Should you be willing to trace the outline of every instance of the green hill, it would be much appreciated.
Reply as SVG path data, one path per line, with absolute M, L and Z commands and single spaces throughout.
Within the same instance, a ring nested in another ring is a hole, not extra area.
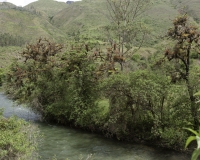
M 8 33 L 14 36 L 19 36 L 23 38 L 27 42 L 37 39 L 39 37 L 45 37 L 57 40 L 61 40 L 65 39 L 65 36 L 64 36 L 62 31 L 61 31 L 50 23 L 49 22 L 48 20 L 38 15 L 25 10 L 21 8 L 16 8 L 14 9 L 1 9 L 0 12 L 0 29 L 1 27 L 0 33 Z
M 8 2 L 0 2 L 0 9 L 6 9 L 15 8 L 18 7 L 13 4 Z
M 84 1 L 76 2 L 70 5 L 66 8 L 59 12 L 54 16 L 52 20 L 53 22 L 56 26 L 65 30 L 69 28 L 66 27 L 73 27 L 71 28 L 78 26 L 78 28 L 86 27 L 86 26 L 90 27 L 95 26 L 95 27 L 104 25 L 108 23 L 108 21 L 105 15 L 106 13 L 106 16 L 108 12 L 106 6 L 106 0 L 100 0 L 86 1 L 87 0 Z
M 109 13 L 106 0 L 85 0 L 73 3 L 69 5 L 63 2 L 58 2 L 51 0 L 39 0 L 28 5 L 24 7 L 17 7 L 9 3 L 0 3 L 0 26 L 1 30 L 0 33 L 8 33 L 13 35 L 22 37 L 28 42 L 37 38 L 41 36 L 53 39 L 57 41 L 62 41 L 68 38 L 78 35 L 84 38 L 94 38 L 106 39 L 106 38 L 102 31 L 102 27 L 110 24 Z M 172 24 L 172 20 L 179 14 L 181 9 L 184 9 L 191 17 L 191 21 L 195 20 L 198 24 L 200 17 L 199 11 L 200 1 L 198 0 L 194 0 L 190 1 L 186 0 L 152 0 L 154 1 L 153 5 L 149 8 L 145 14 L 142 19 L 148 27 L 151 33 L 148 40 L 150 45 L 160 42 L 159 37 L 165 34 L 167 30 Z
M 63 2 L 59 2 L 52 0 L 39 0 L 34 2 L 33 2 L 24 7 L 24 8 L 28 10 L 35 11 L 46 17 L 52 18 L 55 14 L 63 9 L 68 7 L 69 5 Z
M 171 2 L 174 8 L 180 11 L 181 11 L 185 10 L 188 14 L 189 15 L 198 23 L 200 22 L 200 9 L 199 11 L 200 1 L 198 0 L 178 0 L 180 1 L 176 0 L 172 0 Z
M 84 1 L 77 2 L 70 5 L 66 8 L 59 12 L 53 17 L 51 22 L 54 25 L 65 32 L 70 36 L 76 35 L 77 31 L 78 32 L 84 37 L 84 36 L 93 37 L 99 37 L 103 38 L 102 32 L 101 28 L 111 23 L 110 19 L 109 10 L 106 0 L 82 0 Z M 151 31 L 151 41 L 155 41 L 156 37 L 163 33 L 170 27 L 171 23 L 171 19 L 178 15 L 178 14 L 177 10 L 172 7 L 170 1 L 157 1 L 155 0 L 153 5 L 148 9 L 146 13 L 143 17 L 143 20 L 147 25 Z
M 83 35 L 89 35 L 89 37 L 93 37 L 102 35 L 102 32 L 98 29 L 110 23 L 109 18 L 109 12 L 106 4 L 106 0 L 84 0 L 79 2 L 74 3 L 56 14 L 52 20 L 52 24 L 59 28 L 65 32 L 69 35 L 74 35 L 78 31 Z M 172 21 L 176 16 L 180 14 L 180 10 L 179 8 L 183 6 L 186 2 L 186 0 L 179 1 L 175 0 L 154 0 L 153 6 L 152 4 L 143 17 L 144 22 L 146 23 L 149 28 L 151 32 L 151 36 L 150 40 L 156 43 L 156 39 L 160 36 L 167 32 L 167 29 L 172 25 Z M 191 18 L 192 21 L 197 19 L 199 15 L 200 16 L 198 7 L 200 6 L 200 1 L 196 0 L 191 1 L 193 2 L 187 4 L 186 10 Z M 101 32 L 100 35 L 98 35 L 98 32 Z

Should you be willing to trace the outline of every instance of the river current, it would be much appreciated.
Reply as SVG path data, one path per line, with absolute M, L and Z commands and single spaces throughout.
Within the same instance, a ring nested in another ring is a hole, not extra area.
M 190 156 L 172 151 L 156 148 L 151 147 L 139 144 L 130 143 L 124 142 L 120 142 L 115 140 L 107 139 L 99 135 L 86 132 L 66 127 L 44 123 L 40 122 L 40 116 L 34 113 L 29 109 L 19 105 L 16 105 L 13 101 L 9 100 L 6 96 L 1 93 L 0 96 L 0 108 L 4 108 L 4 116 L 9 117 L 15 115 L 28 121 L 31 121 L 37 125 L 39 129 L 43 136 L 41 141 L 39 145 L 39 154 L 41 160 L 51 160 L 55 155 L 58 160 L 66 160 L 68 157 L 68 160 L 189 160 Z

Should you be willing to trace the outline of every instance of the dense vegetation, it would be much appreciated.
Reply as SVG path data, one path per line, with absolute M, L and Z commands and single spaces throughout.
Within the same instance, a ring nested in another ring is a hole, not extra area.
M 48 13 L 48 19 L 44 24 L 46 26 L 45 30 L 52 40 L 54 36 L 48 27 L 54 25 L 59 34 L 64 33 L 70 41 L 66 41 L 64 45 L 53 42 L 46 38 L 41 38 L 37 41 L 27 45 L 20 54 L 19 58 L 14 61 L 8 70 L 0 70 L 0 83 L 3 84 L 4 91 L 20 103 L 26 103 L 30 105 L 32 109 L 42 114 L 44 119 L 66 125 L 68 124 L 88 130 L 101 133 L 108 137 L 113 137 L 120 140 L 153 142 L 156 145 L 179 150 L 183 150 L 185 141 L 189 134 L 183 127 L 195 129 L 199 128 L 199 114 L 198 97 L 193 95 L 200 90 L 199 81 L 200 76 L 199 57 L 200 34 L 196 23 L 185 14 L 178 17 L 173 21 L 172 27 L 167 31 L 166 27 L 170 22 L 155 20 L 145 16 L 141 18 L 141 14 L 147 10 L 148 14 L 152 14 L 152 10 L 148 8 L 150 0 L 133 0 L 139 3 L 133 3 L 128 0 L 124 1 L 119 0 L 120 3 L 111 0 L 107 0 L 109 11 L 110 25 L 107 20 L 103 21 L 92 21 L 89 5 L 89 1 L 85 1 L 73 5 L 52 16 L 55 10 Z M 135 52 L 141 48 L 142 44 L 155 47 L 156 52 L 151 52 L 152 48 L 147 50 L 147 56 L 142 50 L 139 55 Z M 37 14 L 26 11 L 19 12 L 21 16 L 25 12 L 39 23 Z M 98 1 L 92 2 L 90 1 L 95 11 L 99 11 L 94 6 L 101 6 L 106 8 L 105 4 Z M 174 1 L 170 1 L 174 8 L 178 8 L 182 5 Z M 165 37 L 157 36 L 163 31 L 163 27 L 167 33 Z M 153 1 L 159 5 L 156 7 L 163 7 L 164 2 Z M 28 27 L 37 30 L 38 28 L 33 25 Z M 72 21 L 71 17 L 73 13 L 76 18 Z M 65 20 L 62 15 L 68 13 Z M 37 7 L 36 1 L 32 8 Z M 19 13 L 12 10 L 9 13 Z M 46 0 L 40 0 L 41 4 Z M 150 26 L 154 28 L 154 30 L 150 30 Z M 174 15 L 178 13 L 173 10 Z M 84 18 L 84 22 L 79 20 Z M 137 11 L 138 7 L 142 10 Z M 95 12 L 95 18 L 98 12 Z M 2 40 L 5 41 L 8 36 Z M 58 28 L 62 29 L 62 33 Z
M 32 160 L 37 158 L 36 150 L 37 146 L 36 140 L 37 136 L 36 132 L 36 128 L 23 120 L 21 120 L 15 117 L 12 117 L 7 119 L 2 116 L 2 110 L 0 113 L 0 138 L 1 136 L 0 143 L 0 159 L 4 160 L 15 159 L 25 160 L 29 159 Z
M 192 136 L 188 137 L 188 138 L 186 142 L 185 148 L 194 140 L 196 140 L 197 144 L 197 148 L 193 151 L 192 155 L 191 160 L 197 160 L 200 154 L 200 129 L 199 131 L 199 132 L 198 132 L 194 130 L 189 128 L 184 128 L 194 134 L 196 136 Z
M 0 32 L 0 45 L 1 47 L 8 46 L 21 46 L 25 44 L 25 42 L 23 38 L 19 36 L 15 35 L 17 36 L 10 35 L 9 33 L 3 33 L 1 34 Z
M 29 103 L 33 109 L 41 113 L 45 119 L 64 124 L 72 124 L 75 126 L 98 132 L 102 132 L 105 136 L 114 137 L 121 140 L 134 141 L 144 140 L 148 142 L 153 141 L 159 145 L 170 148 L 179 149 L 183 148 L 185 140 L 188 135 L 186 131 L 181 128 L 185 127 L 196 128 L 199 124 L 199 114 L 198 107 L 195 103 L 196 99 L 193 94 L 199 90 L 199 74 L 200 68 L 196 64 L 198 60 L 190 60 L 191 51 L 196 52 L 189 46 L 196 44 L 198 49 L 199 39 L 199 35 L 197 30 L 187 22 L 187 16 L 183 15 L 174 20 L 174 27 L 169 30 L 168 35 L 174 39 L 175 47 L 171 50 L 167 48 L 164 55 L 149 56 L 144 62 L 140 58 L 136 56 L 129 62 L 124 62 L 125 57 L 121 57 L 117 51 L 115 43 L 112 48 L 107 48 L 107 54 L 103 54 L 98 48 L 91 50 L 95 45 L 75 43 L 66 45 L 68 51 L 60 52 L 64 46 L 59 44 L 54 43 L 46 39 L 40 39 L 34 44 L 27 45 L 25 50 L 21 54 L 23 62 L 14 62 L 7 73 L 4 86 L 7 93 L 11 95 L 20 102 Z M 123 62 L 124 70 L 117 69 L 118 64 Z

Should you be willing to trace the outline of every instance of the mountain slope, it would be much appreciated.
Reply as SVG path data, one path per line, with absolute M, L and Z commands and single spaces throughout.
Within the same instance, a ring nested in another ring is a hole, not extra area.
M 68 7 L 69 5 L 63 2 L 59 2 L 52 0 L 39 0 L 34 2 L 33 2 L 24 7 L 25 9 L 30 10 L 36 10 L 36 12 L 38 12 L 42 15 L 46 17 L 52 18 L 55 14 L 63 9 Z
M 13 4 L 8 2 L 0 2 L 0 9 L 6 9 L 15 8 L 18 7 Z
M 18 35 L 22 37 L 27 41 L 34 40 L 41 36 L 51 38 L 60 41 L 65 40 L 67 34 L 69 38 L 70 37 L 76 36 L 78 33 L 80 37 L 87 39 L 93 38 L 97 38 L 106 39 L 106 38 L 102 31 L 102 27 L 110 24 L 109 13 L 106 0 L 84 0 L 77 2 L 73 3 L 69 5 L 63 2 L 58 2 L 51 0 L 39 0 L 28 5 L 24 7 L 16 7 L 16 6 L 6 2 L 0 3 L 0 33 L 9 33 L 14 35 Z M 159 42 L 158 37 L 164 35 L 167 31 L 168 28 L 172 26 L 172 21 L 179 13 L 182 8 L 186 10 L 191 17 L 191 22 L 195 20 L 197 25 L 200 18 L 199 10 L 200 4 L 200 0 L 193 0 L 189 2 L 188 0 L 153 0 L 154 4 L 149 8 L 142 18 L 142 19 L 150 30 L 151 35 L 149 39 L 151 45 Z
M 200 5 L 200 1 L 198 0 L 182 0 L 176 1 L 178 0 L 172 0 L 171 2 L 174 8 L 180 11 L 186 11 L 184 12 L 188 13 L 189 16 L 193 17 L 193 18 L 198 24 L 200 21 L 200 11 L 199 9 Z
M 102 32 L 98 30 L 103 26 L 110 24 L 109 17 L 109 13 L 106 0 L 82 0 L 84 1 L 74 3 L 56 14 L 52 20 L 52 24 L 61 29 L 69 35 L 74 35 L 77 31 L 84 35 L 91 35 L 94 37 L 98 35 L 102 35 Z M 181 13 L 179 8 L 185 4 L 187 0 L 179 0 L 181 1 L 173 0 L 153 0 L 154 3 L 150 6 L 142 18 L 151 32 L 151 36 L 150 41 L 153 42 L 148 44 L 154 44 L 158 42 L 157 38 L 162 35 L 164 35 L 167 31 L 172 25 L 173 19 Z M 195 14 L 200 17 L 199 10 L 200 4 L 200 0 L 194 0 L 190 3 L 188 3 L 187 10 L 194 14 L 189 14 L 191 17 L 191 21 L 196 20 Z
M 89 38 L 94 38 L 99 37 L 104 38 L 101 36 L 103 36 L 101 32 L 100 33 L 100 28 L 104 26 L 109 24 L 109 20 L 107 18 L 107 13 L 106 0 L 86 0 L 82 1 L 76 2 L 70 5 L 66 8 L 59 12 L 54 16 L 52 20 L 52 24 L 54 25 L 65 32 L 69 36 L 73 36 L 78 33 L 79 35 L 80 33 L 82 37 Z
M 104 26 L 108 25 L 111 23 L 109 11 L 109 7 L 107 5 L 107 1 L 105 0 L 82 0 L 84 1 L 74 3 L 56 14 L 53 18 L 52 20 L 52 24 L 64 31 L 69 35 L 75 34 L 78 30 L 83 36 L 86 35 L 90 37 L 95 37 L 102 36 L 102 31 L 99 29 Z M 178 13 L 178 12 L 170 6 L 170 0 L 166 1 L 162 0 L 157 1 L 155 0 L 155 2 L 147 11 L 142 18 L 143 20 L 152 31 L 151 30 L 152 35 L 158 36 L 159 35 L 165 31 L 171 24 L 171 17 L 172 19 L 179 14 Z
M 24 40 L 28 42 L 36 39 L 39 37 L 45 37 L 57 40 L 61 40 L 65 39 L 63 32 L 58 29 L 51 24 L 45 19 L 42 17 L 35 14 L 29 12 L 25 10 L 17 9 L 1 9 L 0 12 L 0 29 L 1 27 L 0 33 L 8 33 L 12 35 L 16 35 L 20 36 L 24 38 Z

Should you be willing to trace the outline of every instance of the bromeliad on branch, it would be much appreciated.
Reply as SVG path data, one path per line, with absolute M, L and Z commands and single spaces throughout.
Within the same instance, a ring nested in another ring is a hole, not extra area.
M 175 41 L 175 44 L 173 48 L 170 48 L 166 49 L 165 53 L 165 57 L 170 61 L 174 59 L 176 59 L 175 64 L 180 66 L 178 67 L 180 68 L 176 68 L 176 72 L 178 72 L 181 77 L 177 77 L 180 79 L 180 78 L 185 80 L 188 92 L 189 95 L 191 112 L 193 119 L 194 128 L 197 129 L 199 125 L 198 114 L 198 107 L 195 102 L 196 102 L 196 99 L 194 95 L 194 87 L 192 86 L 192 82 L 190 82 L 190 60 L 191 52 L 192 50 L 196 51 L 197 55 L 199 53 L 200 43 L 200 34 L 198 31 L 197 27 L 189 23 L 188 22 L 188 18 L 186 14 L 178 17 L 173 21 L 173 28 L 170 28 L 168 31 L 167 37 Z M 183 66 L 183 68 L 180 67 Z

